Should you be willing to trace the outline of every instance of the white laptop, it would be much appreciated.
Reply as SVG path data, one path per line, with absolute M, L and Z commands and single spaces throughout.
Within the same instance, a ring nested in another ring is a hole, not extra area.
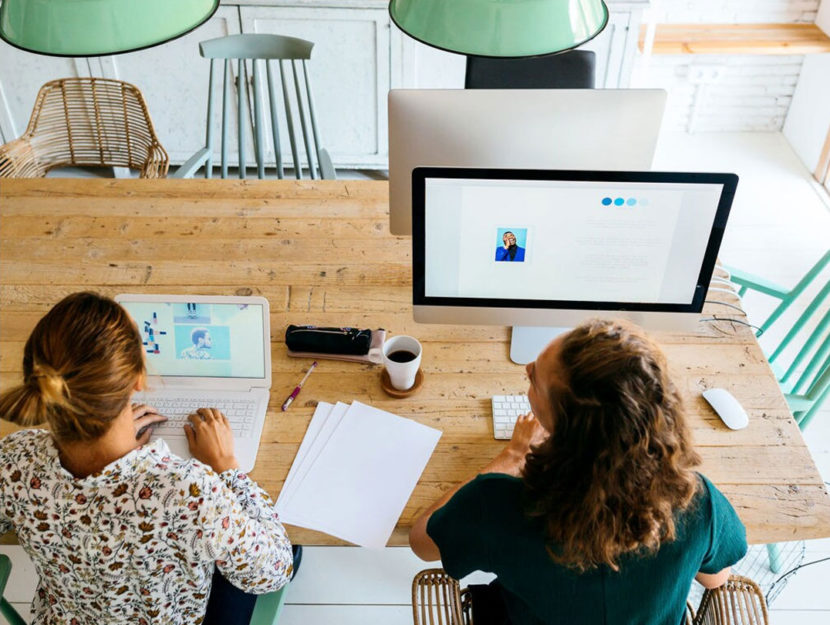
M 271 370 L 269 306 L 265 298 L 244 296 L 146 295 L 121 294 L 115 298 L 130 314 L 137 323 L 145 351 L 148 377 L 145 391 L 136 394 L 133 400 L 151 405 L 168 418 L 168 422 L 155 427 L 154 437 L 165 439 L 173 453 L 184 458 L 191 458 L 183 427 L 188 415 L 203 407 L 219 408 L 228 418 L 234 433 L 235 451 L 242 471 L 249 472 L 254 466 L 269 399 L 272 376 Z

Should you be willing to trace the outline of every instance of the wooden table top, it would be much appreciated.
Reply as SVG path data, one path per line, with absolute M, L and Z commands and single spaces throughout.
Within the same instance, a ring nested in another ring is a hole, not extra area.
M 525 370 L 509 361 L 509 333 L 506 327 L 415 324 L 411 309 L 410 239 L 388 234 L 388 184 L 374 181 L 292 181 L 9 179 L 0 181 L 0 390 L 20 382 L 23 344 L 39 318 L 64 295 L 80 290 L 96 290 L 111 297 L 120 292 L 149 293 L 259 294 L 271 303 L 273 391 L 253 478 L 276 499 L 318 401 L 358 400 L 442 430 L 443 435 L 401 517 L 389 544 L 406 544 L 409 525 L 435 498 L 485 465 L 505 444 L 492 439 L 491 395 L 526 392 Z M 754 337 L 745 327 L 726 335 L 704 323 L 696 335 L 657 334 L 686 402 L 695 442 L 705 461 L 701 469 L 729 498 L 746 526 L 751 544 L 830 536 L 830 497 Z M 410 399 L 394 400 L 383 393 L 378 366 L 323 360 L 287 414 L 278 408 L 309 364 L 307 360 L 287 358 L 283 330 L 290 323 L 385 328 L 392 334 L 411 334 L 423 341 L 425 381 L 422 390 Z M 728 387 L 749 412 L 750 427 L 736 432 L 726 429 L 699 394 L 714 386 Z M 291 540 L 304 544 L 341 544 L 336 538 L 291 526 Z M 15 428 L 0 421 L 0 436 Z

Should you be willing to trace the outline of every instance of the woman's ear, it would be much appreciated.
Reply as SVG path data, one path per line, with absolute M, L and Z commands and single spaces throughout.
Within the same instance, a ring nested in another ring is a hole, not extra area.
M 144 390 L 145 386 L 146 377 L 144 373 L 141 373 L 137 378 L 134 387 L 133 387 L 135 391 L 140 391 Z

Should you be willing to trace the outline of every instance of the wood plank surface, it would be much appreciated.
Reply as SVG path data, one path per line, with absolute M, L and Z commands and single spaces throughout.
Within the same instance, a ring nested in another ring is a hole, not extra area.
M 657 24 L 652 52 L 654 54 L 797 54 L 830 53 L 830 39 L 816 24 L 786 23 L 760 24 L 698 24 Z M 643 25 L 640 33 L 639 44 L 640 52 L 644 50 L 647 25 Z
M 434 499 L 488 462 L 505 444 L 492 439 L 490 396 L 523 392 L 528 388 L 524 369 L 508 361 L 509 330 L 500 326 L 417 325 L 411 311 L 411 241 L 388 233 L 388 184 L 374 181 L 179 181 L 46 179 L 0 181 L 0 391 L 20 382 L 24 342 L 41 316 L 62 297 L 78 290 L 95 290 L 110 296 L 120 293 L 167 293 L 252 294 L 267 297 L 271 305 L 272 396 L 253 477 L 276 499 L 317 402 L 356 399 L 444 431 L 438 447 L 404 511 L 389 544 L 405 544 L 409 525 Z M 657 334 L 687 408 L 694 439 L 704 460 L 701 468 L 729 497 L 746 525 L 751 543 L 830 536 L 830 498 L 754 337 L 746 326 L 703 322 L 694 334 Z M 424 388 L 409 400 L 393 400 L 382 391 L 378 366 L 323 360 L 288 413 L 278 408 L 309 362 L 288 357 L 282 336 L 288 323 L 384 327 L 392 334 L 413 334 L 424 343 Z M 714 385 L 728 387 L 748 410 L 751 426 L 737 433 L 727 429 L 699 395 Z M 292 526 L 291 539 L 304 544 L 340 544 L 330 536 Z M 736 311 L 710 303 L 705 314 L 732 316 Z M 718 292 L 712 299 L 736 303 L 728 294 Z M 0 421 L 0 436 L 15 428 Z

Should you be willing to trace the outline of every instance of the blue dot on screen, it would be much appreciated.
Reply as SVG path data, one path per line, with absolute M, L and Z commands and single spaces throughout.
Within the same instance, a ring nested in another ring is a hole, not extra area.
M 647 198 L 641 198 L 639 201 L 640 205 L 643 206 L 647 206 L 648 204 L 649 203 Z
M 628 206 L 632 206 L 636 205 L 637 201 L 635 198 L 628 198 L 626 202 L 626 203 Z
M 611 205 L 612 201 L 613 200 L 609 197 L 606 197 L 601 200 L 602 205 L 607 206 Z
M 617 206 L 622 206 L 624 203 L 624 199 L 620 197 L 616 198 L 615 197 L 614 204 Z

